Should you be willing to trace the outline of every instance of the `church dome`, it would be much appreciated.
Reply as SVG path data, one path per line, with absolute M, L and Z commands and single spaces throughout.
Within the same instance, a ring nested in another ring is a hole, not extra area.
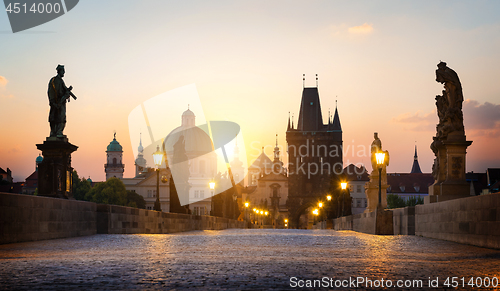
M 36 159 L 36 164 L 38 164 L 42 162 L 43 161 L 43 157 L 39 154 L 39 155 Z
M 187 110 L 183 112 L 182 116 L 195 116 L 195 114 L 188 108 Z
M 107 151 L 122 152 L 122 147 L 116 139 L 116 137 L 114 137 L 114 138 L 107 147 Z

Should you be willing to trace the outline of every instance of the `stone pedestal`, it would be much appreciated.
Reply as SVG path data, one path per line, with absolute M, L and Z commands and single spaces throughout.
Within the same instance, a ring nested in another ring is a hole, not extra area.
M 429 188 L 429 197 L 424 201 L 428 203 L 443 201 L 470 196 L 470 186 L 466 181 L 465 175 L 466 163 L 466 148 L 471 145 L 473 141 L 467 141 L 463 132 L 453 132 L 448 135 L 447 139 L 443 141 L 435 140 L 433 145 L 437 151 L 436 155 L 436 159 L 433 172 L 436 180 Z
M 380 235 L 392 235 L 394 234 L 393 227 L 393 212 L 392 210 L 388 210 L 377 207 L 376 211 L 375 220 L 375 233 L 373 234 Z
M 38 166 L 38 195 L 57 198 L 73 199 L 72 192 L 72 173 L 73 169 L 71 166 L 71 153 L 77 150 L 78 147 L 68 142 L 67 138 L 48 137 L 42 144 L 36 144 L 37 148 L 42 151 L 43 161 Z
M 376 210 L 378 205 L 378 195 L 379 175 L 378 170 L 374 170 L 370 175 L 370 180 L 365 187 L 365 191 L 368 203 L 367 207 L 364 212 L 372 212 Z M 381 191 L 382 209 L 387 208 L 387 188 L 388 188 L 386 171 L 384 166 L 384 168 L 382 171 L 382 180 L 381 182 L 382 186 Z

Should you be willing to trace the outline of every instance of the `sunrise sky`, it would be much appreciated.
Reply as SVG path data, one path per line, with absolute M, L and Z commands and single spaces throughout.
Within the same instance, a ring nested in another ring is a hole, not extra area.
M 1 122 L 0 167 L 12 169 L 15 181 L 22 181 L 33 172 L 38 151 L 35 144 L 43 142 L 49 134 L 47 84 L 59 63 L 66 66 L 65 84 L 73 86 L 78 99 L 68 104 L 66 134 L 71 142 L 80 148 L 72 155 L 72 164 L 79 174 L 97 181 L 104 180 L 105 151 L 115 132 L 124 150 L 125 178 L 134 176 L 134 157 L 128 122 L 130 112 L 148 99 L 183 86 L 194 84 L 200 99 L 203 114 L 207 120 L 226 120 L 240 123 L 249 161 L 255 159 L 263 145 L 274 145 L 277 133 L 281 147 L 286 147 L 285 134 L 289 111 L 297 118 L 302 90 L 302 74 L 306 73 L 306 86 L 315 86 L 315 74 L 319 74 L 319 90 L 325 123 L 329 108 L 333 113 L 337 98 L 345 149 L 344 163 L 369 163 L 369 156 L 358 156 L 358 149 L 370 146 L 375 130 L 392 157 L 388 172 L 409 172 L 412 166 L 414 145 L 418 146 L 420 166 L 424 172 L 430 172 L 434 156 L 429 148 L 438 118 L 435 111 L 434 97 L 441 93 L 442 85 L 434 81 L 436 65 L 442 60 L 460 76 L 466 101 L 463 106 L 467 139 L 474 142 L 468 149 L 467 171 L 483 172 L 489 167 L 500 167 L 500 81 L 500 1 L 334 1 L 180 1 L 84 0 L 64 16 L 30 30 L 12 34 L 6 11 L 0 11 L 0 110 Z M 187 109 L 187 102 L 177 99 L 175 106 L 166 106 L 164 115 L 177 116 L 179 126 L 181 111 L 175 112 L 179 106 Z M 272 155 L 272 146 L 266 152 Z

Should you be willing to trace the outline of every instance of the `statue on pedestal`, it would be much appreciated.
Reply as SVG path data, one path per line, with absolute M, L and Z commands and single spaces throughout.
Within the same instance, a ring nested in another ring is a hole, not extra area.
M 73 169 L 71 166 L 71 155 L 78 147 L 68 142 L 68 139 L 63 134 L 66 122 L 66 102 L 71 97 L 76 98 L 71 91 L 73 86 L 67 88 L 63 80 L 65 70 L 63 65 L 57 65 L 57 75 L 50 79 L 47 92 L 50 106 L 49 121 L 51 130 L 50 135 L 42 144 L 36 144 L 37 148 L 42 151 L 43 160 L 38 166 L 38 195 L 57 198 L 72 199 L 72 175 Z
M 50 79 L 47 92 L 49 100 L 50 109 L 49 116 L 49 121 L 51 130 L 50 133 L 50 137 L 64 138 L 63 132 L 66 122 L 66 100 L 70 101 L 69 97 L 73 97 L 76 101 L 76 97 L 71 91 L 73 87 L 71 85 L 68 89 L 65 84 L 62 78 L 64 77 L 65 71 L 63 64 L 56 67 L 57 75 Z
M 435 99 L 439 121 L 436 127 L 436 134 L 430 147 L 436 157 L 432 169 L 432 173 L 436 182 L 429 187 L 429 202 L 442 201 L 465 196 L 470 193 L 469 188 L 465 179 L 465 163 L 466 149 L 473 141 L 466 141 L 463 119 L 462 105 L 464 100 L 461 83 L 456 72 L 447 66 L 446 62 L 441 62 L 437 65 L 436 76 L 436 81 L 445 85 L 441 95 L 437 95 Z M 439 200 L 436 196 L 440 196 Z
M 381 190 L 382 204 L 382 208 L 386 208 L 387 206 L 386 189 L 388 188 L 387 179 L 387 173 L 386 168 L 389 164 L 389 151 L 382 151 L 382 144 L 376 131 L 374 134 L 374 140 L 371 145 L 371 155 L 372 171 L 370 175 L 370 180 L 365 187 L 366 195 L 368 201 L 368 205 L 365 212 L 370 212 L 376 210 L 378 203 L 378 192 L 379 174 L 378 167 L 375 154 L 381 152 L 385 152 L 384 164 L 382 165 L 381 178 L 381 183 L 382 185 Z

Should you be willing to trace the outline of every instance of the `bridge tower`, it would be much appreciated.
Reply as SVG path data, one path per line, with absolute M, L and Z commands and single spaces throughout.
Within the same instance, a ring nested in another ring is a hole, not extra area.
M 342 139 L 342 130 L 337 107 L 333 117 L 328 114 L 328 122 L 324 125 L 322 114 L 318 89 L 317 87 L 304 87 L 303 89 L 298 121 L 295 128 L 289 117 L 286 138 L 288 146 L 289 176 L 288 180 L 289 190 L 287 206 L 290 214 L 290 226 L 294 228 L 299 227 L 299 219 L 308 207 L 317 205 L 318 200 L 325 201 L 327 195 L 330 191 L 332 179 L 337 178 L 343 172 Z

